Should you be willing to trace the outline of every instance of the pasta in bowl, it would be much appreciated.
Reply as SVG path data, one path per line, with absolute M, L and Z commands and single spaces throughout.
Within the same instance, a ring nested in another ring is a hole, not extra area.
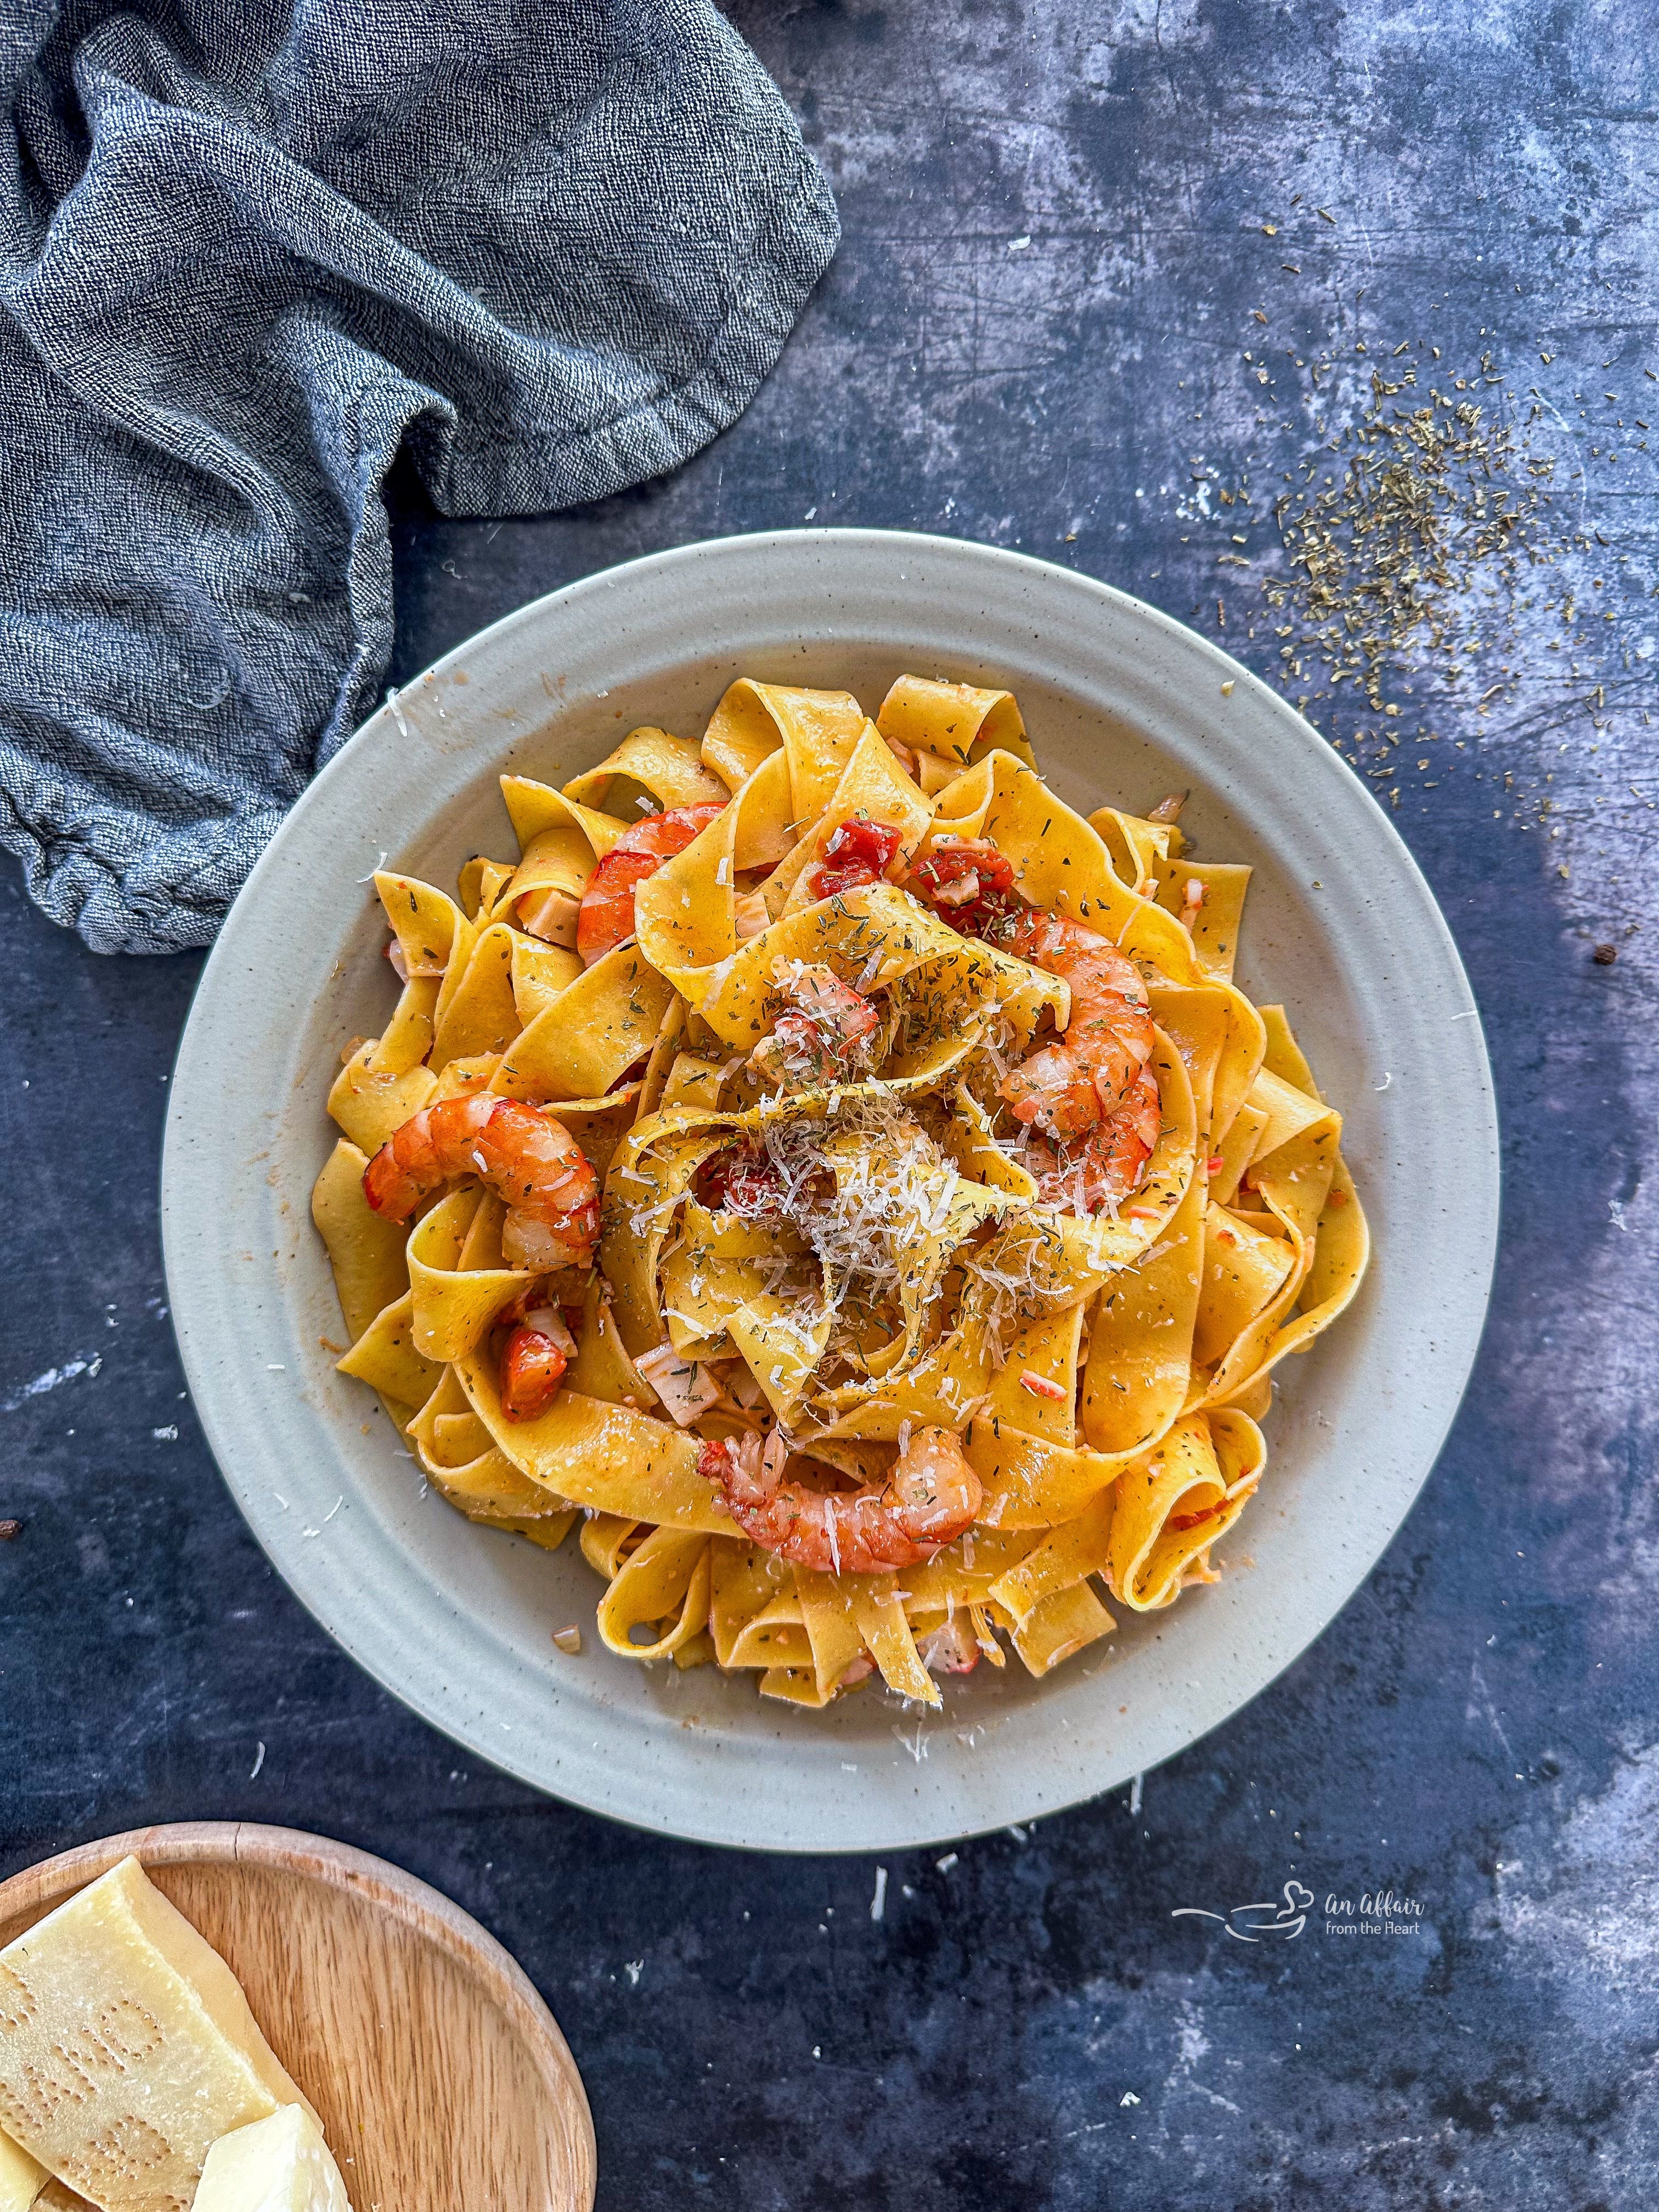
M 630 1659 L 757 1672 L 763 1695 L 819 1708 L 877 1678 L 906 1698 L 937 1705 L 939 1675 L 1017 1662 L 1040 1676 L 1110 1632 L 1114 1608 L 1151 1613 L 1218 1575 L 1212 1553 L 1262 1479 L 1273 1367 L 1339 1317 L 1366 1267 L 1366 1221 L 1340 1151 L 1341 1115 L 1322 1097 L 1279 1007 L 1255 1006 L 1231 980 L 1249 870 L 1188 851 L 1174 794 L 1142 816 L 1106 805 L 1085 818 L 1049 791 L 1012 694 L 905 675 L 870 716 L 850 693 L 737 680 L 696 741 L 642 727 L 563 787 L 503 777 L 518 858 L 469 860 L 454 895 L 396 872 L 376 875 L 402 991 L 381 1034 L 350 1046 L 328 1103 L 342 1133 L 313 1194 L 351 1342 L 340 1369 L 375 1389 L 432 1486 L 468 1517 L 556 1548 L 579 1526 L 605 1644 Z

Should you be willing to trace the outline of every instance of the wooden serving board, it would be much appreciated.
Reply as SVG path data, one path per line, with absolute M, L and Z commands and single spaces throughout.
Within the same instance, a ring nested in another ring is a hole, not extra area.
M 129 1854 L 229 1963 L 268 2041 L 318 2110 L 357 2212 L 592 2212 L 596 2181 L 596 2144 L 583 2085 L 560 2029 L 523 1971 L 495 1941 L 447 1898 L 386 1863 L 337 1843 L 283 1828 L 233 1823 L 190 1823 L 141 1829 L 79 1847 L 0 1883 L 0 1947 Z M 41 2203 L 70 2209 L 82 2201 L 54 2184 Z

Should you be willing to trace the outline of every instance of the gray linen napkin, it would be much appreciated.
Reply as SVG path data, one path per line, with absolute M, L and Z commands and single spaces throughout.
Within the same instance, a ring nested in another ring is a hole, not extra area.
M 0 0 L 0 842 L 22 858 L 32 896 L 100 951 L 160 951 L 205 944 L 285 808 L 371 707 L 384 681 L 392 637 L 392 571 L 381 484 L 402 444 L 435 504 L 451 514 L 521 514 L 596 499 L 676 465 L 736 418 L 770 368 L 839 237 L 833 201 L 775 86 L 707 0 Z

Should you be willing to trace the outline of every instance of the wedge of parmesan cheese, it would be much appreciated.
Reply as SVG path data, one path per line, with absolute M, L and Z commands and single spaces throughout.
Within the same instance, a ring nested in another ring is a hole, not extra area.
M 188 2212 L 210 2147 L 220 2136 L 305 2100 L 264 2041 L 230 1968 L 129 1856 L 0 1952 L 0 2124 L 30 2155 L 104 2212 Z
M 0 2212 L 29 2212 L 49 2177 L 46 2171 L 8 2136 L 0 2132 Z
M 191 2212 L 351 2212 L 343 2182 L 316 2121 L 308 2111 L 291 2105 L 261 2120 L 221 2137 L 209 2150 Z

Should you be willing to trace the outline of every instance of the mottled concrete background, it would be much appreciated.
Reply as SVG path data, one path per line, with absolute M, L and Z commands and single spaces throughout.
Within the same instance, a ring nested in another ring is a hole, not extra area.
M 0 1552 L 0 1865 L 141 1820 L 234 1814 L 322 1829 L 390 1855 L 456 1895 L 520 1955 L 567 2028 L 594 2102 L 605 2209 L 708 2207 L 1404 2208 L 1564 2212 L 1651 2204 L 1659 2192 L 1659 1543 L 1649 1380 L 1656 1350 L 1653 1121 L 1655 474 L 1644 435 L 1659 255 L 1652 13 L 1605 4 L 1115 4 L 744 5 L 735 15 L 799 109 L 841 193 L 847 244 L 779 371 L 743 423 L 675 480 L 584 514 L 506 526 L 446 524 L 411 507 L 399 521 L 399 678 L 522 599 L 623 556 L 709 534 L 805 520 L 922 526 L 1022 546 L 1148 596 L 1275 675 L 1282 660 L 1258 587 L 1277 561 L 1271 494 L 1359 408 L 1374 359 L 1527 415 L 1556 468 L 1561 560 L 1520 605 L 1469 610 L 1460 666 L 1400 671 L 1389 727 L 1312 701 L 1374 779 L 1445 906 L 1488 1022 L 1505 1127 L 1506 1224 L 1490 1335 L 1467 1407 L 1422 1501 L 1360 1597 L 1270 1693 L 1143 1786 L 1034 1829 L 893 1862 L 880 1924 L 866 1863 L 777 1863 L 653 1841 L 564 1809 L 463 1758 L 371 1686 L 277 1586 L 230 1504 L 191 1419 L 163 1308 L 154 1192 L 165 1086 L 194 966 L 95 961 L 2 890 L 9 1181 L 0 1509 L 27 1524 Z M 1246 1944 L 1171 1911 L 1273 1898 L 1293 1878 L 1323 1899 L 1390 1889 L 1423 1904 L 1419 1933 Z M 1295 365 L 1329 357 L 1322 395 Z

